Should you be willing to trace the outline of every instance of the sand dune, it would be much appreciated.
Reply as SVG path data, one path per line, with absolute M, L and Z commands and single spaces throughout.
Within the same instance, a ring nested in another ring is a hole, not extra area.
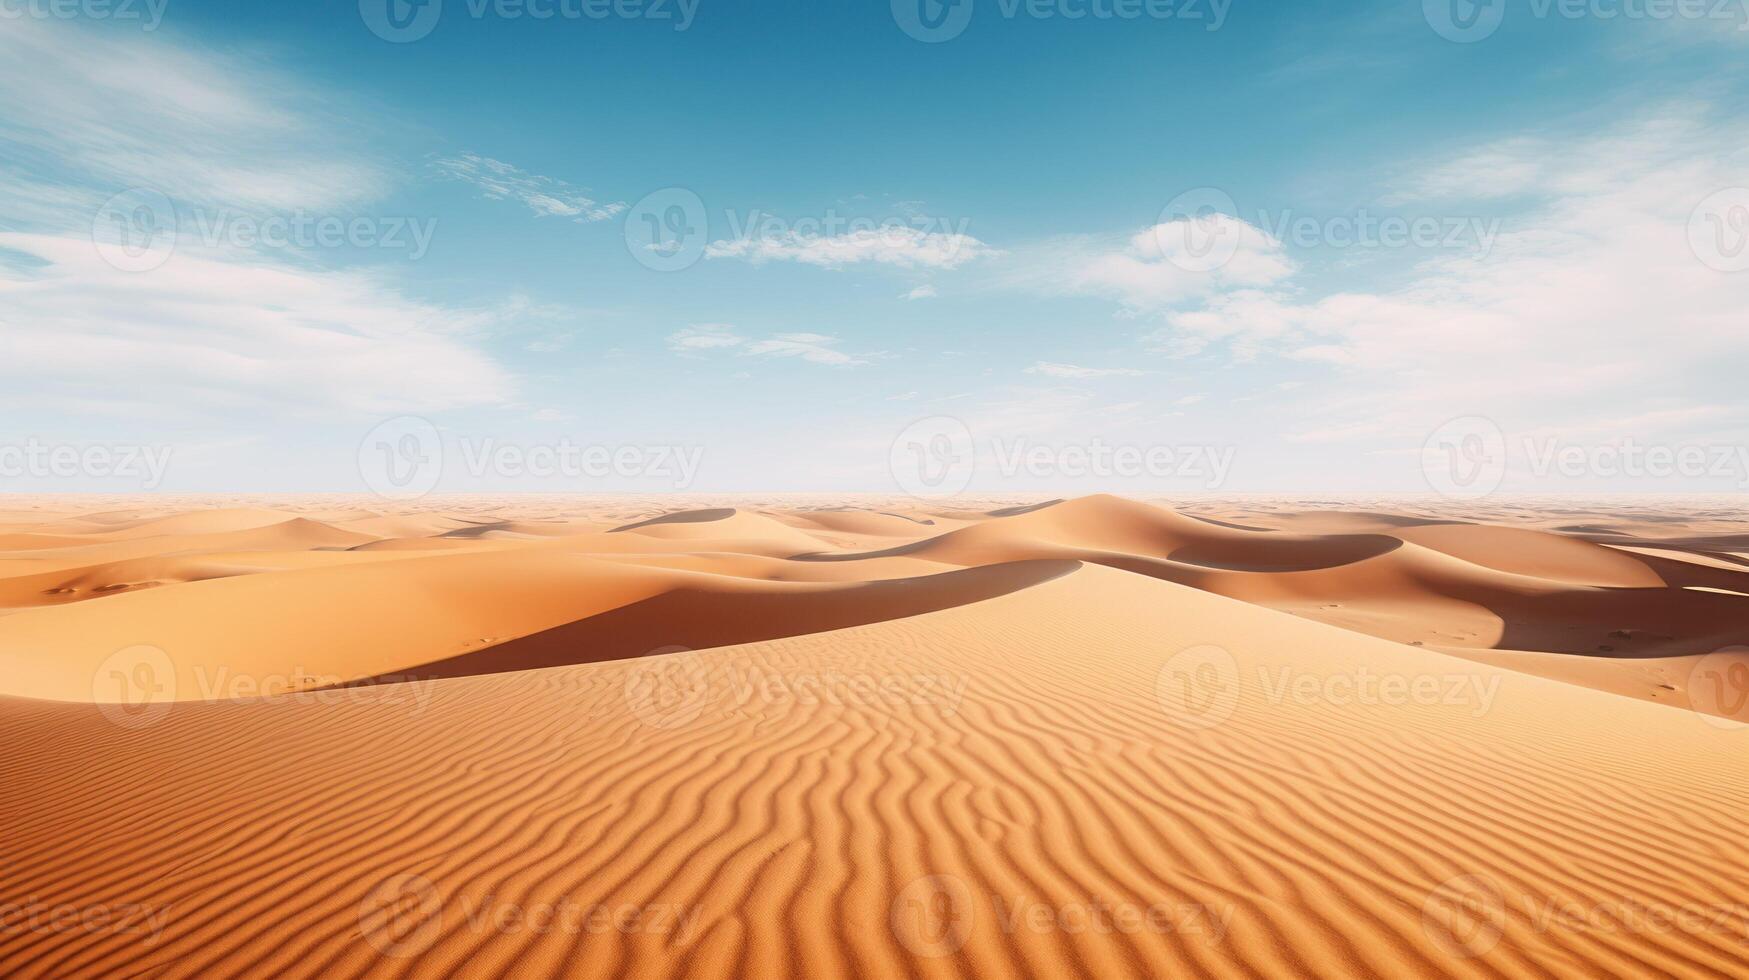
M 1177 509 L 1112 497 L 938 508 L 888 501 L 605 502 L 444 500 L 393 511 L 349 500 L 233 500 L 209 509 L 46 501 L 8 510 L 0 538 L 0 976 L 874 976 L 1741 975 L 1749 934 L 1742 814 L 1749 803 L 1749 566 L 1738 572 L 1730 523 L 1714 516 L 1502 505 L 1496 511 L 1212 500 Z

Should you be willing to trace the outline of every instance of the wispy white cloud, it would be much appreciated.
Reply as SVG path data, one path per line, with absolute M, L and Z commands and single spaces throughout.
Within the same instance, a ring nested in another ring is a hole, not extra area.
M 473 153 L 463 153 L 457 156 L 439 159 L 434 165 L 441 174 L 478 186 L 489 199 L 518 201 L 538 216 L 567 217 L 579 222 L 593 222 L 611 219 L 625 210 L 627 206 L 622 202 L 600 203 L 577 188 L 559 179 L 530 173 L 507 163 Z
M 425 411 L 495 402 L 507 397 L 513 386 L 509 375 L 469 342 L 498 321 L 493 311 L 458 311 L 407 299 L 375 275 L 316 271 L 185 250 L 149 274 L 120 271 L 104 261 L 86 238 L 0 232 L 0 246 L 31 257 L 41 264 L 29 271 L 0 271 L 0 376 L 52 398 L 113 390 L 149 400 L 160 412 L 194 414 L 245 406 L 300 412 L 352 411 L 370 413 Z
M 801 234 L 792 230 L 766 236 L 748 236 L 711 242 L 706 248 L 705 257 L 742 259 L 756 264 L 772 261 L 791 261 L 829 269 L 866 262 L 909 268 L 951 269 L 977 259 L 1000 253 L 975 237 L 959 232 L 930 231 L 913 226 L 897 225 L 870 229 L 859 229 L 831 236 Z
M 859 365 L 869 363 L 866 359 L 848 354 L 832 348 L 839 342 L 835 337 L 813 333 L 788 333 L 752 343 L 746 349 L 746 354 L 753 355 L 799 358 L 808 362 L 839 366 Z
M 326 270 L 301 252 L 252 247 L 202 234 L 202 223 L 293 212 L 347 218 L 390 186 L 390 173 L 362 145 L 383 126 L 345 103 L 345 96 L 318 90 L 256 58 L 233 57 L 183 43 L 167 32 L 107 32 L 76 23 L 10 18 L 0 34 L 0 190 L 12 219 L 0 247 L 25 260 L 0 263 L 0 370 L 12 392 L 32 392 L 40 408 L 191 417 L 254 407 L 258 415 L 429 411 L 501 401 L 515 387 L 511 376 L 478 348 L 483 334 L 503 324 L 511 312 L 458 309 L 409 298 L 393 279 L 375 272 Z M 102 203 L 130 187 L 129 201 L 149 202 L 152 262 L 118 267 Z
M 937 290 L 934 286 L 925 284 L 914 288 L 901 295 L 902 299 L 913 301 L 930 298 L 934 298 L 938 296 Z
M 1290 276 L 1297 268 L 1279 241 L 1266 231 L 1232 216 L 1217 214 L 1165 222 L 1120 239 L 1077 236 L 1057 238 L 1017 250 L 1003 278 L 1005 285 L 1057 295 L 1090 295 L 1111 299 L 1134 311 L 1157 311 L 1237 288 L 1269 285 Z
M 0 43 L 0 158 L 10 176 L 2 187 L 10 203 L 29 208 L 25 220 L 54 220 L 56 205 L 77 208 L 88 219 L 96 203 L 129 188 L 148 187 L 186 204 L 218 204 L 250 210 L 340 209 L 377 196 L 389 187 L 389 171 L 359 147 L 366 134 L 330 101 L 315 97 L 306 85 L 257 61 L 182 48 L 166 33 L 110 33 L 63 22 L 8 17 Z
M 1129 377 L 1145 375 L 1145 371 L 1128 368 L 1097 368 L 1061 363 L 1039 361 L 1025 369 L 1025 373 L 1036 374 L 1068 379 L 1091 379 L 1107 377 Z
M 682 353 L 733 347 L 743 344 L 746 339 L 735 333 L 731 325 L 706 323 L 692 325 L 675 332 L 667 337 L 667 345 L 671 350 Z
M 1697 207 L 1717 192 L 1749 186 L 1749 130 L 1707 121 L 1692 107 L 1588 136 L 1550 134 L 1507 139 L 1479 151 L 1491 175 L 1475 181 L 1474 159 L 1406 179 L 1401 196 L 1497 200 L 1509 190 L 1529 202 L 1510 219 L 1498 245 L 1486 256 L 1446 257 L 1424 263 L 1397 289 L 1331 293 L 1311 300 L 1286 290 L 1244 289 L 1213 295 L 1196 309 L 1172 313 L 1150 342 L 1175 354 L 1223 348 L 1240 360 L 1264 353 L 1325 365 L 1344 379 L 1339 391 L 1306 392 L 1302 416 L 1308 439 L 1365 438 L 1384 432 L 1413 437 L 1454 416 L 1483 413 L 1520 432 L 1533 423 L 1581 432 L 1598 417 L 1642 414 L 1717 402 L 1716 379 L 1749 370 L 1749 334 L 1741 328 L 1749 300 L 1749 273 L 1724 272 L 1703 262 L 1690 238 L 1714 233 Z M 1737 410 L 1736 422 L 1749 425 L 1749 409 Z
M 736 350 L 740 355 L 799 359 L 812 363 L 840 366 L 851 366 L 869 363 L 866 357 L 852 355 L 834 348 L 839 339 L 827 335 L 802 332 L 776 334 L 765 339 L 751 340 L 739 334 L 731 324 L 693 324 L 668 336 L 666 345 L 674 352 L 685 355 L 714 351 Z

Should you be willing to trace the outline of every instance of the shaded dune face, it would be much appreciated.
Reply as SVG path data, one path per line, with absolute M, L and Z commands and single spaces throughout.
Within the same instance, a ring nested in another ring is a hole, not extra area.
M 1510 659 L 1513 651 L 1585 658 L 1559 667 L 1562 678 L 1679 706 L 1689 703 L 1684 685 L 1633 661 L 1678 663 L 1748 641 L 1749 570 L 1739 571 L 1731 532 L 1697 534 L 1659 520 L 1655 539 L 1598 523 L 1560 524 L 1575 533 L 1374 510 L 1201 515 L 1103 495 L 970 511 L 905 507 L 706 507 L 642 515 L 528 510 L 384 513 L 362 508 L 298 512 L 249 507 L 170 514 L 128 509 L 0 526 L 0 543 L 10 544 L 0 581 L 0 662 L 15 667 L 0 691 L 25 696 L 88 701 L 91 673 L 115 650 L 140 643 L 162 647 L 183 674 L 228 665 L 299 676 L 305 684 L 494 673 L 637 657 L 657 649 L 713 647 L 821 632 L 944 609 L 1035 585 L 1034 577 L 1081 561 L 1191 587 L 1384 638 L 1548 673 L 1546 658 Z M 212 685 L 182 683 L 177 698 L 214 696 Z
M 677 587 L 597 615 L 449 659 L 420 664 L 394 675 L 396 680 L 454 677 L 636 658 L 644 655 L 733 645 L 834 630 L 956 607 L 1031 587 L 1073 571 L 1077 562 L 1038 560 L 947 572 L 923 577 L 848 584 L 712 583 Z M 388 678 L 369 678 L 361 683 L 379 683 Z

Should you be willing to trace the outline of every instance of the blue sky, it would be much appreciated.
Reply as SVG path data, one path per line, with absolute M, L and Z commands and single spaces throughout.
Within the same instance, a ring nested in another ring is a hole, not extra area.
M 434 1 L 422 37 L 384 40 L 381 1 L 239 6 L 203 0 L 71 4 L 0 1 L 0 489 L 128 491 L 141 480 L 91 467 L 6 466 L 32 450 L 142 447 L 168 456 L 156 490 L 347 491 L 371 484 L 360 443 L 435 431 L 444 459 L 437 490 L 869 490 L 911 489 L 900 460 L 913 436 L 970 459 L 959 482 L 975 491 L 1427 491 L 1429 450 L 1455 434 L 1501 459 L 1500 487 L 1520 490 L 1739 490 L 1749 485 L 1749 408 L 1739 391 L 1749 348 L 1749 271 L 1738 271 L 1749 186 L 1745 4 L 1652 2 L 1292 4 L 962 0 L 960 33 L 928 44 L 903 30 L 907 3 L 630 4 L 637 16 L 586 17 L 583 0 Z M 456 463 L 508 447 L 668 447 L 699 455 L 684 482 L 659 467 L 604 476 Z M 1078 471 L 1073 462 L 1103 446 L 1226 460 L 1222 466 Z M 1453 12 L 1482 17 L 1470 36 L 1451 39 Z

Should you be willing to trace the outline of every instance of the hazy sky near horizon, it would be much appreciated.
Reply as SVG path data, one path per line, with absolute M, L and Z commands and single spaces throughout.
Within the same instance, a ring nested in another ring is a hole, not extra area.
M 107 447 L 165 460 L 153 488 L 178 491 L 351 491 L 371 483 L 372 453 L 442 454 L 436 490 L 913 490 L 903 459 L 950 469 L 949 490 L 1426 491 L 1430 446 L 1486 457 L 1504 491 L 1749 489 L 1749 0 L 1493 0 L 1312 5 L 1238 0 L 1008 0 L 722 3 L 705 0 L 399 0 L 245 5 L 217 0 L 0 0 L 0 490 L 139 490 L 139 476 L 52 453 Z

